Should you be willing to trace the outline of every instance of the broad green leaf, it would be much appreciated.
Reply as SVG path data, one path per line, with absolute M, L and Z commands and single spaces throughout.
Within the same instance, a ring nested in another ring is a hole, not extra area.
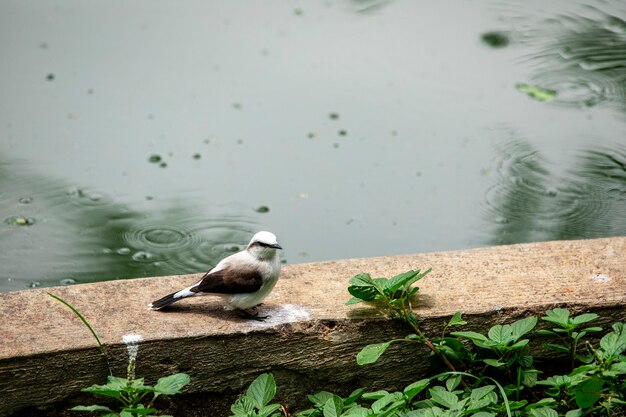
M 536 326 L 537 322 L 537 318 L 535 316 L 531 316 L 514 322 L 511 326 L 512 333 L 512 337 L 517 340 L 524 335 L 532 330 Z
M 546 311 L 546 316 L 542 317 L 542 320 L 550 322 L 561 326 L 562 327 L 569 327 L 569 310 L 560 308 L 556 308 L 554 309 Z
M 478 388 L 472 389 L 472 390 L 470 394 L 470 400 L 476 401 L 481 399 L 487 395 L 495 389 L 497 387 L 494 385 L 487 385 Z
M 474 341 L 484 342 L 488 342 L 489 340 L 487 337 L 482 334 L 476 332 L 470 331 L 463 331 L 459 332 L 452 332 L 451 335 L 455 337 L 459 337 L 468 339 Z
M 557 411 L 553 410 L 552 408 L 546 407 L 540 407 L 538 408 L 534 408 L 529 410 L 528 415 L 532 417 L 558 417 L 558 415 Z
M 346 411 L 340 416 L 344 417 L 367 417 L 371 415 L 371 411 L 368 409 L 358 405 L 353 407 L 352 407 Z
M 436 386 L 429 390 L 429 392 L 432 400 L 437 403 L 447 408 L 451 409 L 455 407 L 459 401 L 456 395 L 439 386 Z
M 534 333 L 537 335 L 543 335 L 552 336 L 556 336 L 556 333 L 550 330 L 549 330 L 541 329 L 543 330 L 538 330 Z
M 344 304 L 346 305 L 353 305 L 359 303 L 363 301 L 361 298 L 355 297 L 353 297 Z
M 190 380 L 189 375 L 183 373 L 180 373 L 160 378 L 157 383 L 154 387 L 154 391 L 159 394 L 168 395 L 174 395 L 180 393 L 183 387 L 189 384 Z
M 460 312 L 456 312 L 451 318 L 448 323 L 447 326 L 451 327 L 452 326 L 459 326 L 467 324 L 467 322 L 462 319 L 462 313 Z
M 368 400 L 377 400 L 389 394 L 389 392 L 385 390 L 379 390 L 377 391 L 365 393 L 363 394 L 362 398 Z
M 609 357 L 611 358 L 621 354 L 626 348 L 626 328 L 623 323 L 616 323 L 612 325 L 613 331 L 605 335 L 600 341 L 600 347 L 605 351 L 605 357 Z
M 482 361 L 488 365 L 495 367 L 500 367 L 504 365 L 505 365 L 505 363 L 495 359 L 485 359 Z
M 419 273 L 419 270 L 415 271 L 416 270 L 411 270 L 394 276 L 385 282 L 385 290 L 386 290 L 392 293 L 407 285 L 408 282 Z
M 138 406 L 132 407 L 126 407 L 121 411 L 123 412 L 127 412 L 134 416 L 151 415 L 155 414 L 158 411 L 154 408 L 146 408 L 141 404 L 136 405 Z
M 368 364 L 375 363 L 379 358 L 391 344 L 393 342 L 389 341 L 388 342 L 366 345 L 357 355 L 356 361 L 360 365 L 364 365 Z
M 281 405 L 279 404 L 270 404 L 265 406 L 259 410 L 257 416 L 260 417 L 270 417 L 273 413 L 279 409 L 280 409 Z
M 272 374 L 261 374 L 252 382 L 246 391 L 246 396 L 252 399 L 256 407 L 259 409 L 265 406 L 272 400 L 276 393 L 276 386 L 274 378 Z
M 569 353 L 569 348 L 563 345 L 557 344 L 548 343 L 543 345 L 546 349 L 552 350 L 564 353 Z
M 422 379 L 411 384 L 406 387 L 403 392 L 406 397 L 409 402 L 418 394 L 429 385 L 431 379 Z
M 455 375 L 450 377 L 446 380 L 446 384 L 445 384 L 448 391 L 453 391 L 460 384 L 461 380 L 461 376 L 459 375 Z
M 554 405 L 553 404 L 557 401 L 553 398 L 544 398 L 534 403 L 527 406 L 527 408 L 535 408 Z
M 575 400 L 577 405 L 581 408 L 586 408 L 591 406 L 597 402 L 601 397 L 601 392 L 604 381 L 595 379 L 591 379 L 587 380 L 576 386 L 575 395 Z
M 343 409 L 343 402 L 341 398 L 334 394 L 333 397 L 329 398 L 325 404 L 322 411 L 324 417 L 337 417 L 341 416 Z
M 508 347 L 512 350 L 518 349 L 522 347 L 527 345 L 529 342 L 529 340 L 527 339 L 523 339 L 519 341 Z
M 371 408 L 374 413 L 380 413 L 386 406 L 395 402 L 403 398 L 403 394 L 399 392 L 395 392 L 386 395 L 372 403 Z
M 255 406 L 252 399 L 244 395 L 238 399 L 232 404 L 230 408 L 235 417 L 247 417 L 249 413 L 253 411 Z
M 316 407 L 319 408 L 323 406 L 334 394 L 331 393 L 326 391 L 321 391 L 313 395 L 308 395 L 307 397 L 310 402 Z
M 349 280 L 349 285 L 348 290 L 350 294 L 365 301 L 371 301 L 375 299 L 378 294 L 382 293 L 382 289 L 380 286 L 380 284 L 374 281 L 369 274 L 365 273 L 361 273 L 353 277 Z
M 348 396 L 348 397 L 344 399 L 344 406 L 347 406 L 353 403 L 363 396 L 362 395 L 366 392 L 367 388 L 360 388 L 355 390 Z
M 82 411 L 107 412 L 112 412 L 112 411 L 109 407 L 97 405 L 86 406 L 80 405 L 78 406 L 73 407 L 69 410 L 74 411 Z
M 496 414 L 482 411 L 481 412 L 475 413 L 470 416 L 472 417 L 496 417 Z
M 512 333 L 512 329 L 510 325 L 495 325 L 489 329 L 488 334 L 489 339 L 499 345 L 505 345 L 513 340 Z
M 576 410 L 571 410 L 566 413 L 565 416 L 566 417 L 581 417 L 585 414 L 584 413 L 581 409 L 574 409 Z
M 591 327 L 583 329 L 584 332 L 591 333 L 601 332 L 603 329 L 600 327 Z
M 599 317 L 597 314 L 591 313 L 585 313 L 587 314 L 582 314 L 577 316 L 572 319 L 572 322 L 577 325 L 589 322 L 590 321 L 597 319 Z

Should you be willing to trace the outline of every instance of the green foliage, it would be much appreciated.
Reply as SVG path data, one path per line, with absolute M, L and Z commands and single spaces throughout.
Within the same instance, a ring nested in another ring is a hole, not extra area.
M 69 410 L 77 411 L 102 413 L 102 417 L 132 417 L 157 415 L 158 410 L 152 407 L 153 402 L 161 395 L 174 395 L 180 393 L 182 388 L 191 382 L 188 374 L 180 373 L 160 378 L 154 386 L 144 385 L 144 378 L 134 379 L 134 371 L 125 378 L 113 376 L 109 363 L 106 350 L 92 327 L 80 312 L 67 301 L 48 292 L 48 295 L 70 308 L 89 330 L 95 339 L 109 368 L 109 374 L 106 385 L 95 385 L 80 390 L 97 396 L 108 397 L 117 401 L 121 407 L 117 412 L 107 406 L 100 405 L 76 406 Z M 134 355 L 129 355 L 129 370 L 134 368 L 137 350 L 136 345 Z M 142 403 L 151 395 L 148 405 Z
M 558 326 L 548 330 L 546 329 L 537 331 L 536 334 L 541 335 L 550 336 L 558 341 L 558 343 L 548 343 L 544 344 L 544 348 L 567 354 L 570 356 L 572 370 L 574 368 L 576 360 L 587 364 L 593 359 L 589 356 L 581 355 L 577 349 L 582 339 L 589 334 L 600 332 L 602 328 L 594 326 L 586 326 L 586 323 L 590 322 L 598 318 L 598 314 L 588 313 L 579 315 L 571 318 L 568 310 L 560 308 L 550 310 L 546 311 L 546 315 L 540 319 L 552 323 Z
M 83 406 L 77 406 L 70 409 L 73 411 L 88 411 L 106 413 L 102 415 L 107 417 L 118 416 L 124 417 L 157 415 L 157 410 L 151 406 L 155 399 L 161 395 L 174 395 L 180 393 L 182 388 L 189 383 L 189 376 L 181 373 L 160 378 L 154 386 L 145 385 L 143 378 L 130 380 L 109 375 L 107 384 L 101 385 L 94 385 L 80 390 L 94 395 L 112 398 L 116 400 L 120 405 L 121 409 L 117 412 L 108 407 L 99 405 Z M 148 405 L 144 405 L 146 397 L 151 395 Z
M 231 407 L 232 417 L 280 417 L 280 413 L 276 412 L 281 408 L 280 404 L 270 404 L 276 393 L 276 384 L 272 374 L 261 374 L 252 382 L 246 391 Z

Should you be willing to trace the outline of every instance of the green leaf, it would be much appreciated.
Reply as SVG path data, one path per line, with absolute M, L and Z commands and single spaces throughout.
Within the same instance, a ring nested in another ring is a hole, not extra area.
M 552 336 L 556 336 L 556 333 L 552 331 L 543 329 L 542 330 L 538 330 L 534 333 L 537 335 L 543 335 Z
M 509 347 L 510 350 L 520 349 L 522 347 L 526 346 L 529 342 L 529 340 L 527 339 L 523 339 L 519 341 L 510 346 Z
M 546 311 L 546 316 L 542 317 L 542 320 L 550 322 L 561 326 L 562 327 L 569 327 L 569 312 L 567 309 L 559 308 L 554 309 Z
M 360 365 L 364 365 L 368 364 L 375 363 L 379 358 L 391 344 L 392 340 L 387 342 L 367 345 L 357 354 L 356 362 Z
M 482 411 L 477 413 L 472 414 L 472 416 L 470 417 L 496 417 L 496 414 Z
M 411 270 L 394 276 L 385 282 L 385 289 L 392 293 L 398 290 L 406 285 L 419 273 L 419 270 L 415 271 L 416 270 Z
M 587 314 L 582 314 L 577 316 L 572 319 L 572 322 L 577 325 L 589 322 L 590 321 L 597 319 L 599 317 L 597 314 L 591 313 L 585 313 Z
M 385 390 L 380 390 L 372 392 L 364 393 L 362 397 L 367 400 L 377 400 L 389 394 L 389 392 Z
M 458 399 L 456 395 L 439 386 L 436 386 L 429 390 L 432 401 L 433 401 L 447 408 L 451 409 L 455 407 L 458 403 Z
M 403 394 L 399 392 L 393 392 L 395 393 L 390 393 L 375 401 L 371 406 L 372 411 L 375 413 L 380 413 L 386 406 L 395 402 L 403 398 Z
M 406 387 L 403 392 L 408 401 L 410 401 L 418 394 L 429 385 L 431 379 L 422 379 L 411 384 Z
M 252 399 L 244 395 L 235 401 L 231 406 L 231 411 L 235 417 L 247 417 L 249 413 L 253 411 L 255 406 Z
M 328 399 L 323 408 L 323 417 L 337 417 L 341 416 L 343 409 L 343 402 L 341 398 L 336 395 L 334 395 Z
M 319 408 L 323 407 L 323 406 L 334 394 L 331 393 L 326 391 L 320 391 L 313 395 L 308 395 L 307 397 L 310 402 L 316 407 Z
M 380 283 L 371 278 L 370 274 L 362 273 L 353 277 L 349 280 L 349 284 L 348 290 L 351 295 L 364 301 L 373 301 L 378 295 L 383 293 L 383 289 Z
M 495 359 L 485 359 L 482 361 L 488 365 L 495 367 L 500 367 L 504 365 L 505 365 L 505 363 Z
M 495 389 L 497 387 L 494 385 L 488 385 L 473 389 L 472 390 L 470 394 L 470 400 L 473 401 L 477 401 L 481 399 L 487 395 Z
M 613 331 L 605 335 L 600 341 L 600 346 L 605 353 L 605 357 L 611 358 L 621 354 L 626 348 L 626 328 L 623 323 L 616 323 L 612 325 Z
M 127 407 L 123 408 L 122 412 L 126 412 L 129 413 L 134 416 L 149 415 L 154 414 L 158 411 L 154 408 L 145 408 L 142 403 L 137 405 L 138 406 L 132 407 Z
M 536 326 L 537 322 L 537 317 L 531 316 L 526 318 L 519 320 L 515 322 L 511 325 L 512 337 L 517 340 L 524 335 L 532 330 Z
M 528 415 L 534 417 L 558 417 L 558 413 L 554 409 L 547 407 L 540 407 L 538 408 L 534 408 L 529 410 Z
M 361 298 L 355 297 L 353 297 L 344 304 L 346 305 L 353 305 L 359 303 L 363 301 Z
M 280 409 L 281 405 L 279 404 L 269 404 L 260 409 L 257 414 L 258 417 L 270 417 L 273 413 L 279 409 Z
M 456 312 L 452 317 L 448 323 L 447 325 L 448 327 L 455 326 L 459 326 L 467 324 L 467 322 L 462 319 L 462 313 L 460 312 Z
M 272 374 L 261 374 L 252 382 L 246 391 L 246 396 L 253 400 L 254 405 L 259 409 L 260 409 L 266 405 L 272 400 L 276 393 L 276 386 L 274 378 Z
M 350 405 L 362 397 L 362 395 L 366 392 L 367 388 L 360 388 L 355 390 L 348 396 L 348 397 L 344 399 L 344 406 L 346 406 Z
M 356 405 L 358 406 L 355 406 L 350 408 L 341 415 L 341 417 L 367 417 L 371 415 L 371 413 L 369 409 Z
M 581 417 L 585 414 L 584 413 L 581 409 L 574 409 L 576 410 L 571 410 L 566 413 L 565 416 L 566 417 Z
M 160 378 L 157 383 L 154 387 L 154 391 L 158 394 L 169 395 L 174 395 L 180 393 L 182 388 L 190 383 L 190 378 L 188 374 L 183 373 L 180 373 Z
M 112 412 L 112 411 L 109 407 L 97 405 L 86 406 L 80 405 L 78 406 L 73 407 L 69 410 L 74 411 L 84 411 L 103 412 Z
M 591 406 L 597 402 L 601 397 L 601 392 L 604 381 L 595 379 L 589 379 L 576 386 L 575 395 L 575 400 L 577 405 L 581 408 L 586 408 Z
M 470 331 L 462 331 L 460 332 L 452 332 L 451 335 L 457 337 L 465 338 L 474 341 L 484 342 L 488 342 L 489 340 L 487 337 L 482 334 L 476 332 Z
M 489 329 L 488 334 L 489 339 L 499 345 L 505 345 L 513 340 L 512 333 L 512 329 L 510 325 L 495 325 Z
M 446 380 L 446 384 L 445 384 L 448 391 L 453 391 L 460 384 L 461 380 L 461 375 L 455 375 L 450 377 Z
M 542 346 L 547 349 L 552 350 L 564 353 L 569 353 L 569 348 L 566 346 L 558 344 L 553 344 L 549 343 Z

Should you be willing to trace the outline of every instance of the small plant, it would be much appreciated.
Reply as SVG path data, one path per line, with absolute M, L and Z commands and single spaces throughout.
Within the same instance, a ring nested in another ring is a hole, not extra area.
M 141 335 L 133 334 L 126 335 L 121 339 L 127 347 L 128 359 L 127 374 L 126 378 L 113 376 L 108 359 L 107 351 L 92 327 L 80 312 L 69 303 L 58 296 L 48 293 L 53 298 L 59 301 L 71 309 L 87 327 L 96 340 L 109 369 L 109 375 L 107 379 L 107 384 L 101 385 L 96 384 L 81 390 L 98 396 L 108 397 L 116 400 L 120 405 L 120 410 L 116 412 L 108 406 L 101 405 L 75 406 L 69 410 L 74 411 L 82 411 L 102 413 L 102 417 L 133 417 L 157 415 L 158 410 L 152 407 L 154 402 L 160 395 L 172 395 L 179 394 L 182 388 L 188 384 L 190 380 L 188 374 L 180 373 L 160 378 L 154 386 L 145 385 L 143 378 L 135 379 L 135 367 L 140 343 L 143 339 Z M 148 399 L 148 403 L 143 405 Z
M 550 343 L 544 344 L 545 348 L 559 352 L 569 354 L 571 362 L 571 368 L 574 369 L 576 360 L 585 363 L 589 363 L 593 358 L 589 355 L 580 355 L 578 348 L 581 340 L 588 334 L 602 331 L 602 327 L 585 327 L 586 324 L 598 318 L 598 314 L 590 313 L 582 314 L 575 317 L 570 317 L 568 310 L 560 308 L 545 311 L 547 315 L 540 319 L 557 325 L 558 327 L 547 330 L 539 330 L 535 334 L 551 336 L 558 339 L 559 343 Z
M 281 404 L 270 404 L 276 393 L 276 384 L 272 374 L 260 374 L 250 385 L 244 394 L 234 402 L 231 407 L 232 417 L 280 417 L 281 413 L 277 411 L 281 409 Z

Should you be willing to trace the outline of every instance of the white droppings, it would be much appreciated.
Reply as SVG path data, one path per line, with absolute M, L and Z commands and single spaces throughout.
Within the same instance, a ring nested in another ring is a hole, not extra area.
M 596 282 L 602 283 L 606 283 L 611 281 L 611 277 L 605 274 L 596 274 L 592 276 L 592 280 Z
M 252 319 L 249 323 L 256 327 L 271 327 L 277 325 L 291 323 L 306 320 L 310 317 L 310 313 L 304 306 L 293 304 L 285 304 L 273 309 L 265 311 L 260 311 L 259 314 L 268 316 L 264 321 L 254 321 Z
M 135 345 L 144 340 L 142 336 L 138 334 L 130 333 L 131 334 L 124 335 L 122 338 L 123 343 L 127 345 Z

